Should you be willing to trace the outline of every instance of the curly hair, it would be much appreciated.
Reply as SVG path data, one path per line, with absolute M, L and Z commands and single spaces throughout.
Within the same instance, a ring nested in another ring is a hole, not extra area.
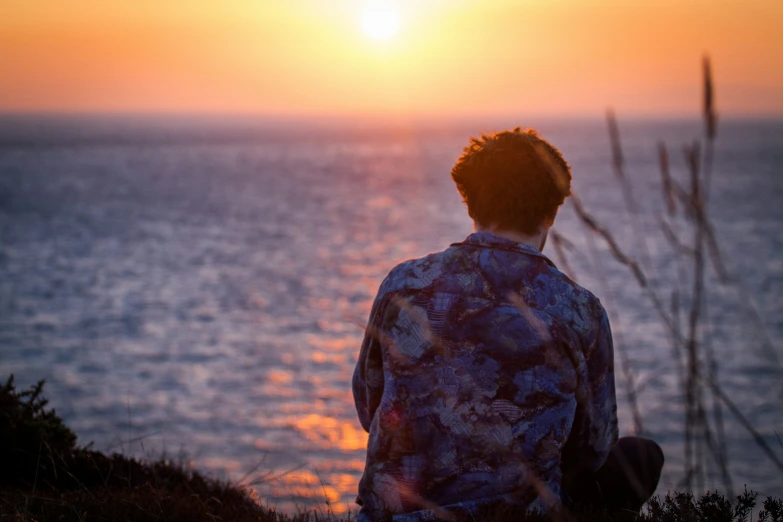
M 472 219 L 477 223 L 486 226 L 493 226 L 534 236 L 545 219 L 554 217 L 559 207 L 570 194 L 571 176 L 570 169 L 559 150 L 545 140 L 533 129 L 518 128 L 472 139 L 452 168 L 451 175 Z

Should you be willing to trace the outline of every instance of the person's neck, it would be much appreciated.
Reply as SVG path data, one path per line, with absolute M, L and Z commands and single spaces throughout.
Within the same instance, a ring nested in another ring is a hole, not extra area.
M 495 226 L 483 226 L 476 223 L 475 228 L 476 232 L 485 232 L 519 243 L 523 243 L 534 248 L 540 252 L 543 248 L 548 231 L 547 228 L 542 227 L 537 235 L 528 235 L 515 231 L 502 229 Z

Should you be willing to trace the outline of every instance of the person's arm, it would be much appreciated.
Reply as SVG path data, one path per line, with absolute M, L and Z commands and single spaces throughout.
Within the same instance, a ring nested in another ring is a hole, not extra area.
M 383 368 L 383 359 L 381 343 L 381 324 L 385 308 L 386 298 L 379 292 L 373 304 L 357 363 L 353 376 L 352 385 L 356 409 L 362 427 L 369 432 L 371 423 L 382 396 L 384 383 Z
M 595 472 L 605 461 L 611 448 L 616 442 L 618 438 L 617 410 L 613 358 L 613 345 L 611 331 L 606 313 L 600 303 L 596 303 L 593 326 L 584 346 L 585 370 L 580 380 L 586 379 L 586 383 L 580 383 L 577 399 L 577 411 L 572 429 L 562 455 L 561 467 L 565 475 L 564 482 L 568 482 L 569 477 L 581 476 Z

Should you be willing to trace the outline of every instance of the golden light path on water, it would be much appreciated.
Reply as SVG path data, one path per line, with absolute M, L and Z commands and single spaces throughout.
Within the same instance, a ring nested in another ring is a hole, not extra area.
M 303 333 L 301 339 L 304 349 L 297 353 L 280 353 L 280 366 L 269 367 L 255 385 L 254 394 L 276 404 L 274 416 L 261 415 L 256 420 L 264 434 L 253 441 L 253 448 L 261 455 L 259 470 L 247 476 L 248 461 L 213 458 L 195 462 L 198 466 L 226 473 L 233 478 L 240 478 L 255 489 L 262 504 L 268 502 L 278 510 L 289 513 L 311 509 L 340 514 L 356 510 L 355 498 L 363 466 L 368 434 L 361 428 L 355 414 L 350 386 L 356 356 L 362 341 L 363 324 L 369 313 L 372 298 L 382 277 L 389 268 L 388 263 L 366 263 L 368 256 L 381 259 L 388 246 L 368 241 L 362 250 L 344 252 L 338 275 L 342 283 L 355 286 L 355 293 L 364 297 L 358 303 L 343 297 L 331 298 L 314 295 L 301 305 L 302 311 L 317 315 L 318 333 Z M 366 206 L 376 209 L 390 209 L 393 203 L 387 196 L 367 200 Z M 288 455 L 290 460 L 267 468 L 265 455 Z M 322 248 L 318 253 L 320 258 L 331 259 L 333 252 Z M 317 286 L 328 282 L 305 278 L 305 283 Z M 413 257 L 413 250 L 402 257 Z
M 247 475 L 248 460 L 209 458 L 194 461 L 195 466 L 227 473 L 235 479 L 244 477 L 244 483 L 257 489 L 260 502 L 271 499 L 269 504 L 284 512 L 294 512 L 298 509 L 326 509 L 338 515 L 357 508 L 353 503 L 364 466 L 364 452 L 367 442 L 367 435 L 353 415 L 350 384 L 354 354 L 362 339 L 354 335 L 330 339 L 322 339 L 314 335 L 307 335 L 307 342 L 312 347 L 310 358 L 314 366 L 340 367 L 334 378 L 315 374 L 309 375 L 304 380 L 293 371 L 277 368 L 269 369 L 256 388 L 255 393 L 265 396 L 270 401 L 278 400 L 275 417 L 259 416 L 257 425 L 263 429 L 264 435 L 252 441 L 260 462 L 257 472 Z M 288 455 L 290 460 L 272 469 L 266 468 L 264 455 Z M 317 398 L 309 402 L 302 394 L 302 387 L 317 391 Z M 281 357 L 281 362 L 292 362 L 290 357 Z M 301 461 L 290 456 L 305 456 Z
M 324 366 L 341 368 L 333 378 L 316 374 L 308 375 L 305 382 L 317 392 L 317 398 L 313 403 L 299 401 L 301 382 L 291 370 L 270 369 L 263 384 L 259 385 L 260 392 L 269 398 L 280 397 L 279 418 L 259 420 L 264 429 L 280 432 L 281 436 L 270 441 L 268 436 L 254 440 L 254 447 L 261 452 L 285 451 L 289 453 L 302 452 L 309 456 L 308 462 L 270 472 L 270 481 L 258 485 L 259 494 L 278 499 L 292 499 L 295 506 L 322 507 L 326 504 L 331 512 L 339 514 L 355 508 L 351 504 L 358 487 L 358 480 L 364 466 L 363 454 L 367 443 L 367 433 L 360 427 L 351 407 L 350 384 L 355 356 L 362 339 L 357 334 L 328 339 L 310 333 L 306 337 L 311 363 L 316 367 Z M 321 325 L 326 330 L 343 329 L 342 325 Z M 338 412 L 330 404 L 342 404 Z M 321 302 L 323 306 L 334 306 L 333 302 Z M 285 507 L 285 500 L 277 506 Z
M 394 248 L 393 258 L 400 260 L 418 255 L 413 244 L 401 242 L 391 245 L 370 228 L 360 227 L 351 232 L 351 246 L 339 253 L 338 272 L 326 280 L 305 276 L 304 283 L 324 290 L 315 293 L 302 305 L 302 312 L 316 315 L 318 333 L 307 332 L 302 335 L 302 343 L 306 348 L 297 357 L 288 353 L 280 355 L 281 367 L 270 368 L 258 386 L 258 393 L 272 400 L 279 398 L 276 418 L 257 419 L 267 434 L 253 441 L 254 448 L 262 453 L 306 454 L 306 460 L 276 467 L 268 473 L 270 479 L 256 485 L 261 501 L 266 497 L 275 499 L 276 508 L 290 512 L 300 509 L 326 509 L 338 515 L 358 508 L 354 502 L 363 468 L 368 434 L 361 428 L 355 413 L 350 385 L 356 358 L 363 336 L 363 330 L 375 293 L 382 278 L 390 268 L 389 249 Z M 373 212 L 398 213 L 394 199 L 381 195 L 362 200 L 363 206 Z M 325 247 L 318 247 L 316 255 L 328 265 L 335 263 L 335 251 Z M 331 286 L 340 286 L 343 290 L 327 297 Z M 303 366 L 317 369 L 310 372 L 295 371 Z M 348 299 L 345 295 L 362 296 Z M 314 401 L 302 398 L 315 396 Z M 338 243 L 345 239 L 336 237 Z

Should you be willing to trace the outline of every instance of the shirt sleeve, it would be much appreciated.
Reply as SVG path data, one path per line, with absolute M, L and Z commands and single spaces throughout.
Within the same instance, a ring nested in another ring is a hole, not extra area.
M 614 374 L 612 334 L 606 313 L 602 306 L 598 303 L 593 327 L 584 348 L 586 374 L 577 397 L 577 411 L 572 429 L 562 455 L 561 467 L 566 476 L 595 472 L 605 461 L 612 447 L 618 438 L 617 406 Z
M 383 360 L 381 337 L 382 318 L 386 307 L 386 297 L 379 293 L 373 304 L 361 347 L 356 367 L 353 376 L 352 385 L 355 404 L 359 419 L 362 426 L 368 433 L 376 410 L 379 406 L 384 387 Z

